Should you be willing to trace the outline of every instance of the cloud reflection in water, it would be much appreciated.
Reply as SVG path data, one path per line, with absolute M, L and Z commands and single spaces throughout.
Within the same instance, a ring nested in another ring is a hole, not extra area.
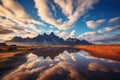
M 61 53 L 53 59 L 52 59 L 49 57 L 44 58 L 40 56 L 39 57 L 35 54 L 33 54 L 31 53 L 26 56 L 27 58 L 27 62 L 26 62 L 20 66 L 15 70 L 10 73 L 3 78 L 3 80 L 86 80 L 90 79 L 94 80 L 106 79 L 108 78 L 106 75 L 110 75 L 112 74 L 110 73 L 115 73 L 116 76 L 115 77 L 111 76 L 109 76 L 109 78 L 109 80 L 113 80 L 114 79 L 118 80 L 119 77 L 117 76 L 120 72 L 120 63 L 116 61 L 109 60 L 100 58 L 98 58 L 91 56 L 86 52 L 84 51 L 80 51 L 76 53 L 70 53 L 66 51 L 62 52 L 64 53 Z M 104 75 L 101 74 L 101 79 L 93 77 L 94 74 L 96 74 L 96 76 L 100 74 L 99 73 L 103 73 L 106 74 Z M 94 72 L 96 73 L 92 74 L 90 73 Z

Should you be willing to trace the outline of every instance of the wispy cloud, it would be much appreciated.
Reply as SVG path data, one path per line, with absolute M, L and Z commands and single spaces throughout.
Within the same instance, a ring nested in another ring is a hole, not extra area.
M 120 36 L 119 38 L 120 34 L 113 34 L 109 36 L 100 36 L 102 37 L 95 40 L 93 41 L 95 42 L 108 43 L 113 43 L 120 44 L 119 40 L 120 42 Z
M 83 39 L 81 38 L 94 35 L 98 34 L 97 33 L 93 31 L 94 32 L 85 32 L 85 33 L 78 36 L 78 38 Z
M 120 25 L 116 25 L 118 26 L 108 27 L 106 27 L 97 31 L 87 32 L 86 32 L 83 34 L 78 36 L 79 39 L 85 39 L 92 42 L 97 43 L 119 43 L 118 39 L 119 41 L 120 39 L 118 38 L 117 38 L 119 34 L 120 33 L 114 33 L 111 35 L 112 32 L 119 31 L 120 29 Z
M 40 29 L 36 27 L 36 23 L 38 25 L 44 25 L 43 23 L 32 18 L 25 10 L 17 1 L 13 0 L 1 0 L 2 4 L 0 4 L 0 23 L 1 21 L 0 25 L 4 27 L 4 29 L 8 29 L 14 32 L 15 35 L 23 35 L 20 33 L 29 33 L 24 29 L 29 29 L 27 30 L 31 29 L 31 33 L 37 32 L 36 33 L 40 31 Z M 12 35 L 11 37 L 13 37 Z
M 101 34 L 109 32 L 112 32 L 118 30 L 120 31 L 120 25 L 116 25 L 118 26 L 108 27 L 103 28 L 105 29 L 100 30 L 96 31 Z
M 69 31 L 60 30 L 54 31 L 58 36 L 64 39 L 71 38 L 75 38 L 76 36 L 75 37 L 76 30 L 74 28 L 72 31 L 68 32 Z
M 7 34 L 14 33 L 12 30 L 0 28 L 0 35 L 6 35 Z M 0 27 L 1 27 L 1 26 L 0 25 Z
M 101 19 L 96 21 L 91 20 L 86 22 L 87 27 L 92 28 L 90 29 L 95 29 L 96 28 L 102 24 L 105 23 L 105 19 Z
M 111 18 L 108 22 L 112 24 L 113 23 L 119 23 L 120 25 L 120 17 L 113 17 L 115 18 Z
M 0 5 L 0 9 L 2 13 L 4 13 L 4 15 L 0 15 L 0 16 L 4 16 L 8 18 L 15 20 L 16 21 L 22 22 L 23 21 L 23 22 L 25 21 L 29 23 L 38 23 L 38 24 L 43 25 L 40 21 L 37 21 L 31 18 L 30 16 L 18 2 L 14 0 L 7 0 L 7 1 L 6 0 L 2 0 L 2 5 Z M 3 5 L 3 6 L 2 6 Z
M 73 9 L 73 1 L 71 0 L 65 0 L 67 1 L 61 0 L 63 1 L 58 0 L 54 0 L 56 4 L 57 4 L 61 7 L 62 11 L 65 15 L 72 15 Z
M 64 21 L 63 24 L 62 24 L 52 16 L 52 14 L 49 9 L 47 2 L 47 0 L 34 0 L 35 2 L 35 7 L 37 8 L 38 12 L 38 14 L 42 20 L 58 28 L 59 29 L 67 29 L 71 27 L 72 27 L 73 24 L 77 21 L 79 17 L 83 15 L 87 10 L 92 8 L 94 4 L 98 3 L 100 1 L 98 0 L 84 0 L 78 1 L 80 0 L 76 1 L 69 0 L 63 1 L 65 0 L 60 1 L 58 0 L 54 0 L 54 1 L 58 6 L 59 4 L 59 6 L 62 10 L 63 14 L 65 14 L 67 16 L 68 20 L 69 21 Z M 73 8 L 76 7 L 75 11 L 74 12 Z

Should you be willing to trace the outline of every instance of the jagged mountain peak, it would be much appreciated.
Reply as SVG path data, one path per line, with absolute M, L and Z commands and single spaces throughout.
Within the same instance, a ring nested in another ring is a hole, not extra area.
M 44 33 L 43 36 L 48 36 L 48 34 Z
M 55 35 L 54 32 L 51 32 L 50 35 Z
M 43 35 L 39 35 L 33 38 L 27 38 L 15 37 L 11 40 L 7 42 L 18 42 L 27 43 L 33 45 L 71 45 L 84 44 L 92 44 L 88 42 L 89 41 L 83 40 L 82 41 L 76 38 L 69 38 L 66 40 L 62 39 L 64 38 L 58 38 L 60 37 L 56 36 L 53 32 L 49 34 L 49 35 L 45 33 Z

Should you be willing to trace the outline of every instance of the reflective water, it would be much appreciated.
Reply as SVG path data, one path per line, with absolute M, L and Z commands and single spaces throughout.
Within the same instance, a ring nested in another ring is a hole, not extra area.
M 85 51 L 81 50 L 71 49 L 61 49 L 55 48 L 57 49 L 52 49 L 48 48 L 48 49 L 37 50 L 33 52 L 26 55 L 27 61 L 23 64 L 19 66 L 16 70 L 14 70 L 4 77 L 3 80 L 120 80 L 120 62 L 115 61 L 101 58 L 91 56 L 90 54 Z
M 70 48 L 46 48 L 42 49 L 37 49 L 32 52 L 32 53 L 37 55 L 38 56 L 43 56 L 44 58 L 48 56 L 50 56 L 53 60 L 53 58 L 61 53 L 65 52 L 63 51 L 68 51 L 70 53 L 75 52 L 73 53 L 80 51 L 80 49 Z

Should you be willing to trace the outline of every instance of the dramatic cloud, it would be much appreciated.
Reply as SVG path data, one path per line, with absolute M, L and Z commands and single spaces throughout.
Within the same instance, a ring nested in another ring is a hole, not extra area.
M 0 26 L 0 35 L 4 35 L 14 33 L 12 30 L 2 28 L 2 26 Z
M 13 35 L 12 33 L 8 34 L 0 34 L 0 42 L 4 42 L 6 40 L 11 40 Z
M 58 0 L 54 0 L 56 4 L 57 4 L 61 7 L 62 11 L 65 15 L 72 15 L 73 9 L 73 4 L 72 0 L 65 0 L 67 1 L 61 0 L 63 1 Z
M 94 20 L 88 21 L 86 23 L 87 27 L 92 28 L 90 29 L 94 29 L 104 23 L 105 23 L 105 19 L 99 19 L 101 20 L 93 21 Z
M 55 79 L 60 80 L 62 80 L 63 79 L 62 75 L 63 77 L 66 73 L 66 77 L 63 78 L 65 79 L 68 80 L 66 79 L 73 80 L 85 80 L 78 72 L 72 64 L 64 62 L 60 62 L 62 63 L 59 63 L 53 67 L 47 70 L 41 74 L 37 80 L 57 80 Z
M 28 55 L 27 56 L 27 62 L 20 66 L 19 67 L 19 68 L 9 74 L 2 79 L 5 80 L 10 80 L 8 79 L 17 80 L 15 79 L 20 80 L 22 79 L 23 80 L 34 78 L 36 80 L 46 80 L 44 79 L 51 80 L 56 80 L 57 77 L 58 79 L 61 78 L 61 80 L 64 78 L 71 80 L 75 79 L 76 80 L 85 80 L 83 76 L 82 77 L 78 71 L 77 71 L 75 67 L 77 67 L 74 64 L 70 63 L 72 60 L 72 56 L 69 56 L 71 55 L 67 52 L 64 52 L 64 53 L 57 56 L 52 60 L 50 57 L 46 57 L 46 59 L 42 58 L 44 57 L 39 57 L 36 55 L 31 53 Z M 66 74 L 66 77 L 61 77 L 64 76 L 65 76 Z M 35 77 L 33 76 L 38 75 Z M 13 75 L 14 73 L 14 77 Z
M 88 36 L 92 36 L 98 34 L 95 32 L 86 32 L 83 34 L 78 36 L 79 39 L 81 39 Z
M 8 29 L 14 31 L 16 33 L 17 33 L 24 30 L 22 27 L 17 26 L 13 25 L 15 24 L 10 21 L 11 20 L 6 19 L 2 19 L 4 20 L 0 19 L 0 21 L 1 25 L 0 23 L 1 28 Z
M 33 36 L 33 35 L 30 36 L 30 34 L 36 33 L 37 34 L 41 32 L 41 29 L 37 28 L 36 25 L 45 25 L 39 21 L 34 20 L 24 9 L 17 1 L 13 0 L 1 0 L 0 9 L 0 27 L 1 25 L 4 29 L 4 31 L 1 32 L 5 32 L 5 28 L 6 29 L 9 29 L 8 34 L 10 34 L 9 36 L 13 37 L 17 35 L 22 36 L 23 34 L 21 33 L 26 33 L 26 37 Z M 11 35 L 10 30 L 13 32 L 13 35 Z M 27 36 L 27 34 L 28 32 L 29 34 L 29 36 Z M 26 30 L 27 28 L 27 32 Z M 35 34 L 34 36 L 36 36 Z
M 120 44 L 119 40 L 120 42 L 120 36 L 119 38 L 120 34 L 112 34 L 114 35 L 106 36 L 102 36 L 102 37 L 95 40 L 93 41 L 97 42 L 108 43 L 115 43 Z
M 35 6 L 37 9 L 38 10 L 38 14 L 41 18 L 43 20 L 49 23 L 53 23 L 51 24 L 54 25 L 58 24 L 55 19 L 54 19 L 49 11 L 47 3 L 47 0 L 34 0 L 35 2 Z
M 21 22 L 21 23 L 25 21 L 29 23 L 35 23 L 36 24 L 37 23 L 37 24 L 40 24 L 43 25 L 42 23 L 39 22 L 40 22 L 33 19 L 28 14 L 24 9 L 18 2 L 14 0 L 8 0 L 6 1 L 6 0 L 2 0 L 2 5 L 0 5 L 0 9 L 2 13 L 4 13 L 4 15 L 0 15 L 0 16 L 4 16 L 8 18 L 12 19 L 18 22 Z M 3 6 L 2 6 L 3 5 Z
M 5 1 L 7 0 L 2 0 L 2 3 L 5 8 L 9 10 L 7 11 L 10 11 L 18 17 L 21 18 L 26 19 L 30 19 L 30 17 L 25 11 L 21 5 L 14 0 L 9 0 Z
M 120 25 L 116 25 L 118 26 L 110 27 L 105 27 L 104 29 L 100 30 L 96 31 L 101 34 L 109 32 L 112 32 L 118 30 L 120 31 Z
M 84 39 L 89 41 L 93 43 L 100 44 L 98 43 L 103 44 L 119 44 L 120 42 L 119 43 L 120 37 L 119 39 L 119 34 L 115 34 L 109 35 L 111 34 L 105 35 L 103 37 L 103 34 L 99 35 L 101 34 L 94 34 L 96 35 L 92 35 L 80 36 L 79 39 Z M 96 39 L 96 37 L 97 37 L 97 38 Z
M 13 29 L 13 30 L 8 28 L 4 28 L 4 27 L 0 25 L 0 42 L 4 42 L 6 40 L 10 40 L 11 39 L 13 34 L 15 31 L 15 29 Z
M 31 0 L 29 5 L 26 5 L 25 1 L 17 0 L 0 0 L 0 26 L 2 26 L 1 33 L 1 34 L 7 30 L 9 30 L 8 33 L 6 33 L 7 37 L 9 35 L 9 39 L 15 36 L 26 37 L 31 37 L 31 38 L 36 36 L 39 34 L 47 33 L 48 34 L 52 32 L 53 32 L 60 37 L 66 39 L 69 37 L 76 38 L 78 34 L 80 34 L 79 39 L 85 39 L 89 41 L 95 41 L 97 36 L 100 40 L 104 38 L 105 37 L 110 35 L 110 32 L 114 33 L 119 34 L 119 31 L 120 19 L 119 15 L 116 15 L 116 17 L 111 17 L 109 20 L 105 15 L 101 14 L 104 18 L 99 19 L 100 17 L 101 16 L 96 16 L 96 14 L 98 6 L 95 5 L 102 5 L 100 4 L 96 4 L 100 2 L 100 0 Z M 6 39 L 8 39 L 6 36 L 0 35 L 0 37 L 2 41 Z M 91 10 L 93 9 L 95 10 L 91 13 L 88 12 Z M 113 14 L 112 12 L 111 16 L 115 16 Z M 92 31 L 90 29 L 96 30 L 91 32 Z M 83 32 L 85 33 L 83 34 L 80 33 Z M 113 9 L 115 8 L 110 8 Z M 84 26 L 86 25 L 87 27 Z
M 54 14 L 50 12 L 47 2 L 47 0 L 34 0 L 35 2 L 35 7 L 37 8 L 38 12 L 38 14 L 42 20 L 60 29 L 67 29 L 71 27 L 72 27 L 73 24 L 77 21 L 79 17 L 83 15 L 87 10 L 92 8 L 93 5 L 99 2 L 99 0 L 81 0 L 79 1 L 80 0 L 75 1 L 69 0 L 63 1 L 65 0 L 60 1 L 58 0 L 54 0 L 55 3 L 61 8 L 63 13 L 65 14 L 68 19 L 68 21 L 64 21 L 63 24 L 62 24 L 51 15 Z M 76 8 L 74 11 L 73 8 Z
M 14 70 L 10 73 L 5 76 L 2 80 L 25 80 L 29 79 L 38 80 L 70 80 L 86 80 L 84 76 L 82 74 L 81 76 L 81 71 L 86 73 L 86 71 L 97 71 L 108 72 L 112 71 L 115 72 L 119 72 L 120 70 L 119 65 L 117 61 L 111 61 L 106 59 L 94 57 L 89 55 L 87 52 L 83 51 L 82 51 L 75 53 L 70 53 L 66 51 L 62 52 L 64 53 L 58 54 L 60 55 L 54 57 L 54 59 L 52 59 L 49 57 L 44 58 L 40 56 L 39 58 L 37 55 L 31 53 L 26 56 L 27 58 L 27 62 L 26 62 L 20 66 L 15 70 Z M 84 71 L 83 66 L 82 68 L 83 64 L 85 64 L 84 68 L 86 68 Z M 112 66 L 111 63 L 114 65 L 116 66 L 114 67 Z M 90 74 L 92 73 L 88 73 L 86 74 Z M 86 75 L 85 73 L 84 75 Z M 106 64 L 108 65 L 105 65 Z
M 75 29 L 70 32 L 57 30 L 58 31 L 54 31 L 58 36 L 63 38 L 64 39 L 70 38 L 69 37 L 73 38 L 77 37 L 75 35 L 76 30 Z
M 113 43 L 119 43 L 118 39 L 119 40 L 120 39 L 116 37 L 118 37 L 119 33 L 115 34 L 114 32 L 111 36 L 111 33 L 116 31 L 120 31 L 120 25 L 116 25 L 118 26 L 108 27 L 106 27 L 97 31 L 87 32 L 86 32 L 83 34 L 78 36 L 79 39 L 83 39 L 88 40 L 91 42 L 97 43 L 95 42 L 100 43 L 110 43 L 108 42 Z M 105 35 L 106 34 L 108 35 Z M 97 38 L 96 39 L 96 37 L 97 37 Z
M 20 26 L 17 26 L 15 25 L 16 24 L 7 19 L 0 19 L 1 24 L 0 24 L 1 28 L 3 28 L 3 29 L 8 29 L 11 30 L 13 33 L 8 33 L 10 37 L 11 36 L 11 37 L 14 37 L 14 36 L 21 36 L 25 38 L 25 37 L 33 37 L 35 36 L 38 35 L 38 32 L 41 32 L 43 30 L 39 29 L 36 27 L 34 25 L 30 24 L 27 25 L 28 26 L 28 29 Z M 6 37 L 5 35 L 4 37 Z M 28 29 L 30 29 L 28 30 Z
M 12 30 L 2 29 L 0 30 L 0 34 L 4 35 L 7 34 L 13 33 L 13 31 Z

